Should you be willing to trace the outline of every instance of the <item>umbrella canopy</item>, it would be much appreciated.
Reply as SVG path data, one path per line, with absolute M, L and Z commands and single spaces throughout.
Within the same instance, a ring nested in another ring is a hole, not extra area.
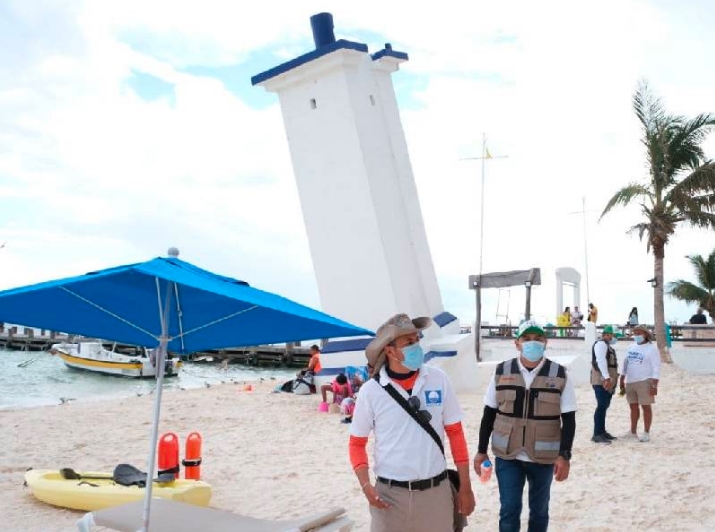
M 311 339 L 373 335 L 370 331 L 352 325 L 274 294 L 252 288 L 245 282 L 214 274 L 178 259 L 178 250 L 171 247 L 168 258 L 157 258 L 143 263 L 120 266 L 65 279 L 47 282 L 0 292 L 0 321 L 77 334 L 148 347 L 159 347 L 156 365 L 158 371 L 147 470 L 148 479 L 154 475 L 162 390 L 164 360 L 167 350 L 186 353 L 209 349 Z M 152 482 L 147 482 L 141 531 L 148 532 L 150 519 Z
M 0 321 L 88 336 L 147 347 L 158 347 L 162 333 L 162 316 L 166 314 L 167 336 L 167 350 L 179 353 L 189 353 L 203 350 L 312 339 L 358 336 L 372 333 L 277 295 L 250 287 L 246 282 L 214 274 L 174 257 L 160 258 L 146 262 L 116 267 L 69 278 L 47 282 L 0 292 Z

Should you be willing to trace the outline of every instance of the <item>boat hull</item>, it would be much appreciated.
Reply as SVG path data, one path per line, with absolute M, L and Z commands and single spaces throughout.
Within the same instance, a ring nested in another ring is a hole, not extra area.
M 123 486 L 115 483 L 111 478 L 111 473 L 103 472 L 80 472 L 79 477 L 86 477 L 86 480 L 72 480 L 62 478 L 58 470 L 38 470 L 30 469 L 25 474 L 25 482 L 32 493 L 38 500 L 55 506 L 77 510 L 91 511 L 109 508 L 143 499 L 146 489 L 135 486 Z M 208 483 L 202 481 L 180 479 L 167 483 L 155 483 L 152 490 L 152 496 L 204 507 L 208 506 L 211 500 L 212 488 Z M 94 479 L 89 477 L 102 477 L 107 479 Z
M 67 366 L 71 368 L 116 376 L 135 378 L 156 378 L 156 369 L 147 356 L 138 357 L 127 356 L 111 352 L 105 349 L 99 344 L 84 345 L 80 344 L 55 344 L 52 348 L 52 353 L 60 357 Z M 166 360 L 165 377 L 176 376 L 182 364 L 180 360 Z

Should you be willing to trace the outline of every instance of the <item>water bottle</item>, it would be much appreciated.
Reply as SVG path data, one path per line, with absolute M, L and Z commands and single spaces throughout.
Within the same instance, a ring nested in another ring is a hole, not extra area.
M 493 468 L 491 461 L 485 460 L 481 465 L 481 469 L 480 480 L 482 484 L 488 482 L 491 477 Z

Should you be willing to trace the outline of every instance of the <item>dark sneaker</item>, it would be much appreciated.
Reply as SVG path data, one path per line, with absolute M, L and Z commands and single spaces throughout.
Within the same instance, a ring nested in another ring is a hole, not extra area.
M 618 438 L 612 435 L 608 432 L 606 432 L 602 435 L 609 440 L 614 441 L 612 440 L 617 440 Z
M 591 438 L 591 441 L 596 443 L 600 443 L 610 445 L 612 442 L 605 435 L 601 434 L 600 435 L 596 435 Z

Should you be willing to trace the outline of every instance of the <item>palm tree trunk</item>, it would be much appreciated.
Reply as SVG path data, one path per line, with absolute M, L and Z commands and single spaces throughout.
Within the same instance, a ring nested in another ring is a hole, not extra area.
M 655 330 L 657 345 L 662 362 L 668 363 L 672 363 L 672 359 L 667 349 L 666 343 L 664 305 L 664 244 L 658 244 L 653 246 L 654 258 L 654 276 L 656 280 L 656 285 L 654 289 L 654 304 Z

